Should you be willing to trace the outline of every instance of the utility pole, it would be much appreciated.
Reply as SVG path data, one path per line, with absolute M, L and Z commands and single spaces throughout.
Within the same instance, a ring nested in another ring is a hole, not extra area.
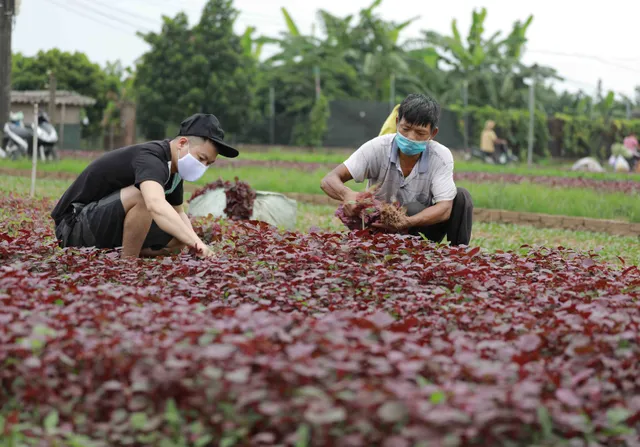
M 529 92 L 529 108 L 530 120 L 529 124 L 528 147 L 528 166 L 532 168 L 533 160 L 534 134 L 535 118 L 535 89 L 536 77 L 534 76 L 531 81 Z
M 315 66 L 314 69 L 315 81 L 316 97 L 316 101 L 320 100 L 321 92 L 320 69 L 319 66 Z
M 270 140 L 270 144 L 275 144 L 275 88 L 270 86 L 269 93 L 270 100 L 269 109 L 269 120 Z
M 109 126 L 109 150 L 112 151 L 114 150 L 114 126 L 112 122 Z
M 50 121 L 53 126 L 54 124 L 54 116 L 56 108 L 56 80 L 55 73 L 52 69 L 48 71 L 49 79 L 49 101 L 48 112 Z
M 12 58 L 12 38 L 13 24 L 15 12 L 15 0 L 0 0 L 0 123 L 3 124 L 8 121 L 10 111 L 10 107 Z
M 396 93 L 396 79 L 395 74 L 391 74 L 390 81 L 390 94 L 389 105 L 390 109 L 389 112 L 393 111 L 395 107 Z
M 59 127 L 60 131 L 59 145 L 60 149 L 64 149 L 65 148 L 64 143 L 64 128 L 66 117 L 66 104 L 62 102 L 61 116 L 60 123 Z
M 469 145 L 469 135 L 468 112 L 468 80 L 463 81 L 462 95 L 464 110 L 463 108 L 464 131 L 463 138 L 465 151 L 470 150 Z M 471 151 L 468 152 L 471 153 Z
M 36 181 L 37 163 L 38 151 L 38 135 L 37 130 L 38 126 L 39 104 L 36 102 L 34 105 L 34 111 L 33 134 L 33 141 L 32 164 L 31 182 L 30 193 L 30 197 L 34 197 L 35 193 Z

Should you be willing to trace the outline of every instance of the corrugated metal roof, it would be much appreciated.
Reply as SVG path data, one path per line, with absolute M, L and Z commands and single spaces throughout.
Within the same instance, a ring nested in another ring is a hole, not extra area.
M 57 90 L 56 93 L 56 105 L 62 105 L 62 104 L 81 107 L 92 106 L 96 103 L 96 100 L 90 97 L 84 96 L 71 91 Z M 49 90 L 31 90 L 29 91 L 11 91 L 11 103 L 35 103 L 35 102 L 47 104 L 49 103 Z

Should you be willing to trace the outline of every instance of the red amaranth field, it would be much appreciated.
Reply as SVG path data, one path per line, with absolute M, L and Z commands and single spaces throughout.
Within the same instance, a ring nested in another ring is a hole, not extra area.
M 640 270 L 636 267 L 617 269 L 567 249 L 540 249 L 522 257 L 512 253 L 487 254 L 476 248 L 435 246 L 418 238 L 350 233 L 282 233 L 257 222 L 199 222 L 196 230 L 217 247 L 218 258 L 202 261 L 187 254 L 167 259 L 121 261 L 117 252 L 57 249 L 51 240 L 52 228 L 47 215 L 53 203 L 4 196 L 0 201 L 0 409 L 6 435 L 20 425 L 23 434 L 43 441 L 89 439 L 104 445 L 161 445 L 431 446 L 558 445 L 559 440 L 590 441 L 605 445 L 639 445 L 640 417 Z

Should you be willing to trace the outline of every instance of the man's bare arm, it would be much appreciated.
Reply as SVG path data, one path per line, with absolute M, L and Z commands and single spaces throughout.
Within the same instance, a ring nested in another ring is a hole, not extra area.
M 447 221 L 450 217 L 452 209 L 453 201 L 441 201 L 417 214 L 408 218 L 407 224 L 409 228 L 418 227 L 422 227 L 436 224 L 442 222 Z
M 171 235 L 176 239 L 188 246 L 194 247 L 194 246 L 207 252 L 208 248 L 200 239 L 190 226 L 186 224 L 177 211 L 166 201 L 165 197 L 164 190 L 160 184 L 154 181 L 146 181 L 141 183 L 140 187 L 147 209 L 156 223 L 162 230 Z
M 352 180 L 351 174 L 344 164 L 340 164 L 340 165 L 327 174 L 321 181 L 321 188 L 329 197 L 342 202 L 346 202 L 351 200 L 355 200 L 357 193 L 344 185 L 347 181 Z
M 193 227 L 191 222 L 188 216 L 184 210 L 184 206 L 182 205 L 177 205 L 179 206 L 174 206 L 174 208 L 179 215 L 182 220 L 186 225 L 189 229 L 193 231 Z

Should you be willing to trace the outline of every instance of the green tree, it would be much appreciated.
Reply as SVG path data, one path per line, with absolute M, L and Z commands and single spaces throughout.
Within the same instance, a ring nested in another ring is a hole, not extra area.
M 87 129 L 83 129 L 84 136 L 95 136 L 101 134 L 100 124 L 103 113 L 108 103 L 107 95 L 117 82 L 104 71 L 98 64 L 91 62 L 85 54 L 79 52 L 71 53 L 62 51 L 58 49 L 52 49 L 47 51 L 41 51 L 32 57 L 25 56 L 20 53 L 13 55 L 12 72 L 12 88 L 16 90 L 40 90 L 48 88 L 49 78 L 48 73 L 50 69 L 55 73 L 57 89 L 62 90 L 68 90 L 94 98 L 98 102 L 92 107 L 87 109 L 87 115 L 90 121 L 90 125 Z
M 305 129 L 312 125 L 310 121 L 312 108 L 316 102 L 316 71 L 320 77 L 322 95 L 328 100 L 339 98 L 363 98 L 366 94 L 366 87 L 358 75 L 357 69 L 348 59 L 347 53 L 315 36 L 302 34 L 286 9 L 281 9 L 288 30 L 276 38 L 263 36 L 255 41 L 256 48 L 258 43 L 277 46 L 275 54 L 259 64 L 259 72 L 257 97 L 259 98 L 258 109 L 266 112 L 268 108 L 269 91 L 272 87 L 275 91 L 275 111 L 278 123 L 288 122 L 292 130 L 288 142 L 292 144 L 307 145 L 315 145 L 317 140 L 309 136 Z
M 295 143 L 298 145 L 316 147 L 321 147 L 323 143 L 327 130 L 328 124 L 328 120 L 330 116 L 329 102 L 325 95 L 321 95 L 310 110 L 308 122 L 298 123 L 293 130 Z
M 325 48 L 330 48 L 334 53 L 339 54 L 351 65 L 355 68 L 358 74 L 358 83 L 365 88 L 361 99 L 384 101 L 388 100 L 391 91 L 390 84 L 393 76 L 396 83 L 396 97 L 403 97 L 412 92 L 429 90 L 421 75 L 432 84 L 437 70 L 436 63 L 438 57 L 435 49 L 426 47 L 422 41 L 416 47 L 415 42 L 401 40 L 401 33 L 419 17 L 417 17 L 398 23 L 386 21 L 375 12 L 382 0 L 376 0 L 370 5 L 358 12 L 356 23 L 352 14 L 343 18 L 335 16 L 324 10 L 317 12 L 321 29 L 326 37 L 321 43 Z
M 376 11 L 382 0 L 377 0 L 354 16 L 339 17 L 320 9 L 317 14 L 321 35 L 304 35 L 286 9 L 281 9 L 288 30 L 278 38 L 263 38 L 262 42 L 255 40 L 254 44 L 267 42 L 277 46 L 276 54 L 262 64 L 263 75 L 260 97 L 267 98 L 268 87 L 276 87 L 277 99 L 276 109 L 278 113 L 296 117 L 298 126 L 304 126 L 315 103 L 315 90 L 314 69 L 320 70 L 322 93 L 328 100 L 353 98 L 358 99 L 394 102 L 412 92 L 425 91 L 433 94 L 434 90 L 441 90 L 446 79 L 437 67 L 438 55 L 435 49 L 425 45 L 424 40 L 408 49 L 408 43 L 400 38 L 401 34 L 416 18 L 399 23 L 385 21 Z M 390 98 L 392 77 L 396 79 L 396 98 Z
M 205 112 L 217 114 L 220 118 L 224 128 L 231 133 L 241 132 L 254 118 L 254 108 L 256 69 L 256 62 L 252 55 L 246 55 L 242 43 L 242 38 L 234 33 L 233 27 L 239 13 L 233 6 L 232 0 L 209 0 L 205 6 L 199 23 L 194 29 L 194 52 L 196 56 L 187 62 L 187 68 L 193 79 L 193 86 L 183 97 L 184 108 L 190 112 Z
M 187 69 L 187 64 L 192 62 L 195 57 L 193 41 L 195 37 L 189 27 L 187 15 L 181 12 L 172 19 L 163 15 L 163 25 L 160 33 L 139 34 L 142 38 L 151 48 L 140 59 L 137 65 L 134 86 L 138 93 L 138 122 L 141 130 L 146 137 L 152 139 L 161 139 L 166 137 L 169 123 L 176 127 L 187 115 L 188 111 L 182 109 L 182 98 L 192 87 L 190 74 Z M 207 59 L 203 54 L 198 58 Z
M 272 83 L 285 76 L 290 87 L 279 81 L 278 95 L 292 99 L 290 106 L 285 108 L 287 112 L 301 112 L 308 113 L 315 102 L 315 71 L 319 70 L 323 94 L 332 99 L 339 97 L 346 98 L 359 98 L 366 94 L 356 68 L 343 48 L 333 45 L 317 37 L 302 34 L 286 9 L 282 7 L 282 11 L 288 30 L 278 39 L 268 39 L 267 41 L 278 45 L 280 51 L 265 61 L 263 68 L 271 74 L 267 78 L 267 82 Z
M 389 99 L 391 78 L 395 77 L 398 86 L 402 89 L 409 91 L 419 90 L 421 85 L 412 68 L 412 58 L 416 57 L 404 49 L 404 43 L 400 39 L 401 32 L 420 17 L 412 18 L 401 23 L 387 22 L 374 12 L 380 5 L 383 0 L 375 0 L 369 7 L 362 9 L 359 13 L 359 23 L 351 30 L 351 43 L 347 41 L 342 42 L 345 47 L 351 45 L 357 49 L 358 55 L 358 69 L 362 79 L 368 84 L 371 99 L 381 101 Z
M 127 102 L 135 103 L 137 97 L 134 88 L 135 74 L 131 68 L 124 67 L 120 61 L 107 63 L 104 70 L 107 80 L 108 89 L 107 96 L 108 101 L 103 113 L 101 124 L 103 130 L 107 131 L 110 126 L 119 126 L 121 123 L 121 111 Z
M 139 34 L 152 48 L 142 56 L 138 65 L 135 83 L 138 95 L 139 123 L 144 134 L 150 138 L 164 138 L 169 129 L 175 129 L 184 118 L 196 112 L 214 113 L 219 117 L 224 129 L 232 134 L 238 132 L 252 120 L 254 106 L 255 70 L 255 59 L 245 52 L 242 38 L 233 32 L 233 26 L 239 12 L 233 8 L 232 0 L 209 0 L 205 6 L 198 24 L 190 29 L 185 13 L 180 13 L 174 18 L 163 17 L 164 24 L 160 33 Z

